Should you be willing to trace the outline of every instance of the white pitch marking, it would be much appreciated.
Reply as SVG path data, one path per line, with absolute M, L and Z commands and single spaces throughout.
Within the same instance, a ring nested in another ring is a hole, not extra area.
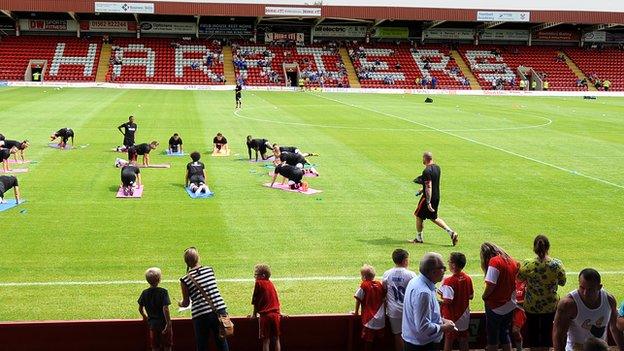
M 530 157 L 515 152 L 482 142 L 431 126 L 396 115 L 348 103 L 338 100 L 314 94 L 311 94 L 317 97 L 335 102 L 356 108 L 373 112 L 388 116 L 425 127 L 435 131 L 467 141 L 512 155 L 550 167 L 569 173 L 589 179 L 605 184 L 619 188 L 624 190 L 624 185 L 617 184 L 606 180 L 588 175 L 556 165 Z
M 84 286 L 127 285 L 148 284 L 143 280 L 115 280 L 111 281 L 62 281 L 40 282 L 8 282 L 0 283 L 0 287 L 26 287 L 49 286 Z M 309 277 L 292 277 L 272 278 L 271 281 L 282 282 L 305 282 L 328 281 L 356 281 L 362 278 L 359 276 L 313 276 Z M 255 281 L 253 278 L 225 278 L 221 279 L 217 279 L 218 283 L 251 283 Z M 601 271 L 600 275 L 623 275 L 624 271 Z M 179 280 L 166 279 L 161 281 L 164 283 L 178 283 Z M 577 276 L 578 272 L 567 272 L 566 275 L 571 276 Z M 481 273 L 469 274 L 472 277 L 483 277 Z

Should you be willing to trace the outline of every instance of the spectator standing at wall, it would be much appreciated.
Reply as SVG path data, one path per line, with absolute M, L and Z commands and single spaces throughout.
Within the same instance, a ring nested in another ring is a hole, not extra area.
M 559 299 L 557 292 L 558 286 L 564 286 L 566 283 L 566 274 L 562 262 L 558 259 L 549 257 L 550 244 L 548 238 L 544 235 L 537 235 L 534 240 L 533 245 L 533 251 L 537 254 L 535 258 L 525 261 L 519 271 L 518 279 L 526 282 L 526 292 L 524 302 L 524 308 L 527 315 L 528 335 L 532 338 L 531 340 L 533 345 L 539 345 L 539 347 L 534 347 L 533 350 L 545 351 L 547 348 L 552 346 L 552 339 L 551 334 L 553 323 L 555 313 Z
M 144 321 L 148 322 L 150 346 L 153 351 L 161 350 L 168 351 L 172 350 L 173 341 L 172 334 L 172 325 L 169 312 L 170 298 L 167 290 L 158 286 L 161 280 L 161 270 L 155 266 L 147 270 L 145 274 L 146 281 L 150 284 L 150 287 L 142 292 L 138 300 L 139 307 L 139 311 Z
M 466 264 L 466 258 L 464 254 L 457 252 L 452 252 L 448 262 L 452 275 L 444 279 L 440 288 L 442 299 L 442 317 L 454 321 L 457 331 L 452 330 L 445 333 L 444 351 L 451 351 L 455 340 L 459 341 L 459 351 L 466 351 L 469 349 L 468 340 L 468 330 L 470 319 L 470 311 L 469 304 L 474 296 L 473 284 L 471 278 L 463 270 Z
M 444 333 L 456 329 L 452 321 L 442 318 L 439 304 L 436 297 L 436 289 L 435 284 L 441 281 L 446 270 L 441 255 L 436 253 L 426 253 L 422 259 L 419 266 L 420 275 L 409 282 L 405 294 L 402 322 L 402 335 L 404 342 L 404 351 L 436 351 Z
M 375 271 L 373 267 L 365 264 L 360 270 L 362 282 L 359 287 L 354 296 L 356 300 L 354 315 L 358 315 L 361 306 L 361 314 L 362 332 L 361 336 L 364 342 L 364 350 L 376 350 L 375 345 L 375 341 L 379 341 L 384 336 L 385 318 L 385 309 L 384 300 L 385 294 L 382 282 L 375 280 Z
M 269 279 L 271 275 L 271 271 L 269 266 L 265 264 L 259 264 L 254 267 L 255 285 L 252 297 L 253 312 L 250 317 L 255 318 L 259 315 L 259 337 L 262 342 L 262 347 L 263 351 L 269 351 L 271 339 L 275 345 L 275 351 L 281 351 L 280 336 L 281 332 L 280 325 L 281 321 L 280 304 L 277 291 L 274 285 Z
M 392 254 L 392 259 L 396 266 L 388 270 L 383 275 L 382 281 L 386 294 L 386 312 L 390 326 L 391 331 L 394 337 L 394 347 L 396 351 L 403 351 L 403 340 L 401 336 L 403 306 L 404 296 L 408 283 L 417 276 L 416 273 L 408 269 L 409 263 L 409 254 L 406 250 L 400 249 L 396 249 Z
M 183 300 L 179 302 L 179 307 L 187 307 L 192 302 L 191 312 L 196 340 L 197 350 L 202 351 L 206 351 L 208 344 L 208 339 L 212 333 L 218 351 L 228 351 L 228 344 L 226 339 L 220 335 L 218 315 L 226 315 L 226 305 L 219 291 L 216 280 L 214 270 L 210 267 L 205 267 L 200 264 L 200 257 L 196 248 L 191 247 L 184 251 L 184 259 L 187 266 L 187 274 L 180 279 L 181 288 Z M 200 290 L 201 288 L 211 299 L 213 303 L 207 302 Z
M 511 327 L 513 312 L 517 306 L 515 295 L 515 283 L 518 271 L 518 263 L 501 248 L 492 243 L 486 242 L 481 245 L 480 251 L 481 263 L 481 267 L 485 275 L 485 279 L 486 287 L 482 295 L 485 305 L 486 315 L 487 351 L 496 351 L 501 344 L 503 351 L 511 351 L 511 341 L 509 333 Z
M 624 350 L 624 337 L 617 327 L 617 318 L 618 314 L 615 298 L 603 289 L 600 275 L 595 269 L 587 268 L 581 271 L 579 275 L 579 287 L 560 300 L 555 315 L 553 329 L 553 345 L 554 351 L 570 351 L 581 349 L 587 340 L 592 337 L 606 340 L 608 326 L 620 351 Z

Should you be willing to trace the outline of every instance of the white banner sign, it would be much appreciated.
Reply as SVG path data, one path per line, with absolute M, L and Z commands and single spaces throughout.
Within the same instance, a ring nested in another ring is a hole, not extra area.
M 284 7 L 277 7 L 265 6 L 265 15 L 270 16 L 290 16 L 313 17 L 321 17 L 321 8 L 306 8 Z
M 366 26 L 350 26 L 328 25 L 322 25 L 314 27 L 314 36 L 321 37 L 332 37 L 355 38 L 362 38 L 366 36 L 367 28 Z
M 196 23 L 188 22 L 141 22 L 140 27 L 141 32 L 146 33 L 160 33 L 183 34 L 196 34 Z
M 20 19 L 19 22 L 20 29 L 26 31 L 77 31 L 76 21 L 60 20 L 36 20 Z
M 607 37 L 606 32 L 602 31 L 593 31 L 584 34 L 582 40 L 586 42 L 606 42 Z
M 105 20 L 92 20 L 90 21 L 80 21 L 80 25 L 81 31 L 88 32 L 105 32 L 109 33 L 118 32 L 136 32 L 137 27 L 136 22 L 123 21 Z
M 265 42 L 267 43 L 277 41 L 295 41 L 298 43 L 303 43 L 304 41 L 304 33 L 280 33 L 266 32 L 265 35 Z
M 111 13 L 126 13 L 149 14 L 155 14 L 154 3 L 134 3 L 126 2 L 128 3 L 120 2 L 95 2 L 95 7 L 94 12 Z
M 530 35 L 528 30 L 508 30 L 490 29 L 486 29 L 480 36 L 480 40 L 497 41 L 528 41 Z
M 530 12 L 514 12 L 492 11 L 477 11 L 477 21 L 495 21 L 518 22 L 530 22 Z
M 473 40 L 475 33 L 473 29 L 455 28 L 432 28 L 424 31 L 424 37 L 427 39 L 443 39 L 466 40 Z

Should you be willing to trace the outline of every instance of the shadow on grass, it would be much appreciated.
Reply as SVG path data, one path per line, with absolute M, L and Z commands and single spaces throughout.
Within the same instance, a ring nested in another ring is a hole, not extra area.
M 420 244 L 414 244 L 408 242 L 409 238 L 407 236 L 405 239 L 401 240 L 394 238 L 386 237 L 381 238 L 369 239 L 358 239 L 357 241 L 368 244 L 375 245 L 383 246 L 392 245 L 399 245 L 402 247 L 408 248 L 435 247 L 444 247 L 453 246 L 449 243 L 448 245 L 436 243 L 427 242 Z
M 180 183 L 170 183 L 170 185 L 174 187 L 179 188 L 185 189 L 187 187 L 184 184 Z
M 119 185 L 113 185 L 115 186 L 110 186 L 109 189 L 111 192 L 117 193 L 119 189 Z

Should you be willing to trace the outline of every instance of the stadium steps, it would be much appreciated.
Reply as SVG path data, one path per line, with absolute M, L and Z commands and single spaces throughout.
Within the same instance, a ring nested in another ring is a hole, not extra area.
M 361 86 L 350 57 L 346 48 L 342 47 L 340 49 L 340 55 L 345 66 L 350 88 L 360 88 Z
M 233 64 L 233 55 L 231 46 L 224 46 L 222 51 L 223 55 L 224 74 L 226 81 L 230 84 L 235 84 L 236 81 L 234 65 Z
M 470 82 L 470 86 L 472 90 L 483 90 L 479 83 L 477 79 L 472 72 L 468 66 L 465 62 L 460 53 L 456 50 L 451 50 L 450 52 L 455 61 L 457 65 L 460 69 L 462 73 Z
M 106 43 L 102 45 L 96 77 L 96 82 L 106 82 L 106 76 L 108 72 L 110 63 L 111 53 L 112 53 L 111 44 Z
M 576 76 L 577 78 L 582 80 L 584 79 L 589 82 L 589 80 L 586 76 L 576 64 L 566 53 L 562 51 L 558 51 L 558 54 L 563 55 L 564 58 L 566 63 L 570 69 Z M 597 91 L 597 89 L 592 84 L 588 84 L 588 91 Z

